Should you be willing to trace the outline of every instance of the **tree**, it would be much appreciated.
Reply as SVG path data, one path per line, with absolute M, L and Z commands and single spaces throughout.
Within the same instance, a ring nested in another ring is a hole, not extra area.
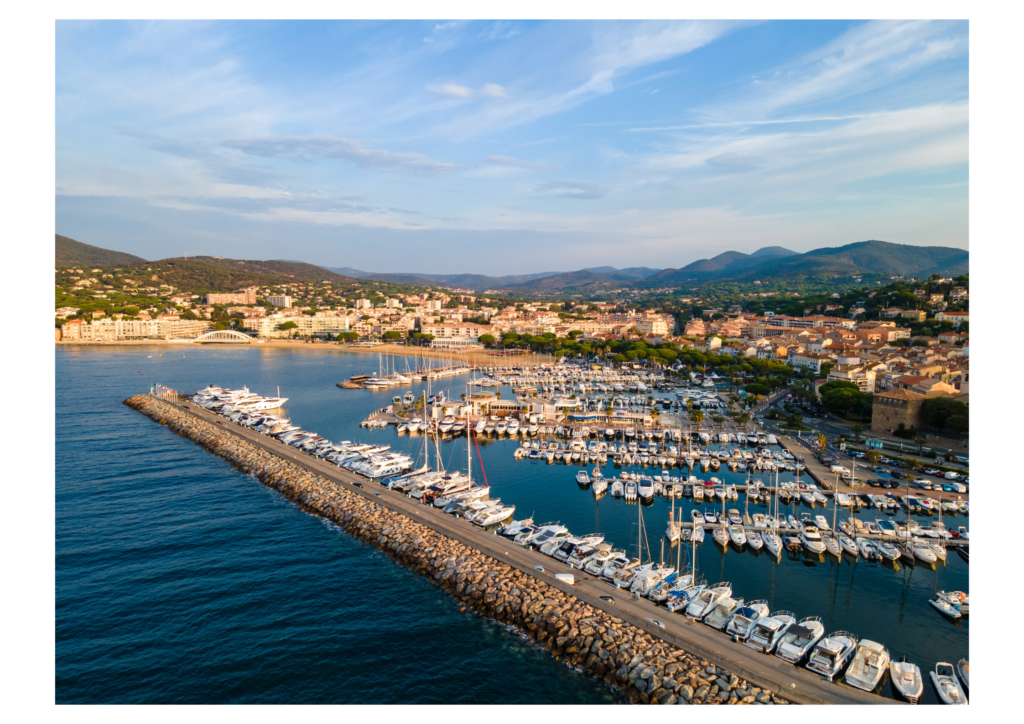
M 495 343 L 496 340 L 494 336 L 490 334 L 484 334 L 479 337 L 480 343 L 489 346 Z
M 705 417 L 703 412 L 699 410 L 690 415 L 691 419 L 699 425 L 703 421 Z
M 282 323 L 278 325 L 278 329 L 284 331 L 298 328 L 298 324 L 292 321 L 288 321 Z
M 575 341 L 577 338 L 583 335 L 583 332 L 579 330 L 571 330 L 567 335 L 570 339 Z
M 856 442 L 859 442 L 861 433 L 864 431 L 864 427 L 861 423 L 857 423 L 852 426 L 852 430 L 854 433 Z
M 846 381 L 834 380 L 823 385 L 820 390 L 822 403 L 828 412 L 837 413 L 846 413 L 861 405 L 867 396 L 855 384 Z
M 866 461 L 872 466 L 877 466 L 881 460 L 882 454 L 877 450 L 869 450 L 865 456 Z
M 931 397 L 922 402 L 920 412 L 922 422 L 931 427 L 941 429 L 949 426 L 949 418 L 954 417 L 968 417 L 969 413 L 968 405 L 960 401 L 947 397 Z
M 392 331 L 385 332 L 382 336 L 383 339 L 389 340 L 393 340 L 401 338 L 401 333 L 392 330 Z
M 218 322 L 214 325 L 214 329 L 217 331 L 223 331 L 227 329 L 227 327 L 224 323 L 220 322 Z
M 342 342 L 349 342 L 357 340 L 360 337 L 357 333 L 349 331 L 350 332 L 342 332 L 337 335 L 336 340 Z
M 969 417 L 966 415 L 952 415 L 946 419 L 945 426 L 952 431 L 959 434 L 963 434 L 969 432 Z
M 827 444 L 827 440 L 826 436 L 822 433 L 818 433 L 815 438 L 817 444 L 820 452 L 824 452 L 825 448 Z

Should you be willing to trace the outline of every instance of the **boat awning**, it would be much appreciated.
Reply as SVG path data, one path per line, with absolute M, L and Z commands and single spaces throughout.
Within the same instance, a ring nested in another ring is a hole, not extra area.
M 794 634 L 799 637 L 801 637 L 813 634 L 812 630 L 804 626 L 798 625 L 794 625 L 788 629 L 787 634 Z

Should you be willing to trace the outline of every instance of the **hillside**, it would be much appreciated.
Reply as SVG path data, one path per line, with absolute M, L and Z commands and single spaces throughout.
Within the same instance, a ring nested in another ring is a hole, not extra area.
M 299 262 L 276 260 L 265 261 L 255 260 L 239 260 L 208 256 L 198 256 L 186 260 L 190 262 L 195 261 L 236 271 L 288 278 L 288 281 L 330 281 L 334 282 L 347 281 L 352 281 L 352 277 L 347 277 L 319 266 Z M 181 258 L 160 260 L 164 262 L 182 262 L 187 261 Z
M 741 282 L 770 279 L 821 280 L 865 274 L 884 274 L 904 276 L 926 276 L 936 273 L 950 275 L 967 274 L 969 251 L 945 247 L 922 247 L 871 240 L 838 247 L 824 247 L 800 254 L 778 247 L 769 247 L 749 255 L 727 252 L 710 260 L 701 260 L 681 269 L 667 269 L 646 279 L 636 286 L 651 287 L 702 281 Z
M 59 267 L 80 266 L 88 266 L 101 267 L 146 262 L 143 258 L 124 252 L 109 250 L 83 243 L 67 237 L 55 234 L 55 266 Z

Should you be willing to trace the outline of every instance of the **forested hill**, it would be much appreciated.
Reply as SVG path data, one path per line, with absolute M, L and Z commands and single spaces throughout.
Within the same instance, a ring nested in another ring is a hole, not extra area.
M 71 238 L 55 234 L 55 267 L 85 266 L 100 267 L 145 262 L 143 258 L 128 253 L 105 249 L 80 242 Z

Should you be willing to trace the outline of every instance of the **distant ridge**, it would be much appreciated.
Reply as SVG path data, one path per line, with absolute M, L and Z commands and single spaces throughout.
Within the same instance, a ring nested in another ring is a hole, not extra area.
M 518 275 L 507 275 L 499 277 L 477 274 L 383 273 L 367 272 L 349 267 L 322 267 L 355 278 L 362 278 L 395 283 L 415 284 L 430 286 L 446 286 L 480 291 L 502 289 L 517 290 L 521 287 L 533 288 L 526 286 L 544 279 L 580 274 L 584 272 L 597 274 L 600 276 L 587 279 L 606 281 L 622 281 L 639 280 L 658 272 L 660 270 L 646 267 L 635 267 L 622 269 L 606 266 L 572 272 L 546 272 Z M 573 284 L 570 278 L 563 281 L 539 285 L 543 288 L 562 288 Z
M 143 258 L 128 253 L 105 249 L 80 242 L 71 238 L 55 234 L 55 263 L 56 267 L 81 266 L 87 265 L 103 267 L 146 262 Z
M 933 274 L 956 275 L 968 273 L 969 251 L 947 247 L 928 247 L 896 244 L 877 240 L 869 240 L 836 247 L 824 247 L 800 254 L 778 247 L 762 249 L 750 255 L 733 252 L 727 252 L 711 259 L 698 261 L 680 269 L 666 269 L 644 280 L 641 286 L 654 287 L 701 281 L 751 282 L 757 280 L 783 280 L 787 279 L 822 280 L 838 277 L 852 277 L 864 274 L 886 274 L 904 276 L 927 276 Z

